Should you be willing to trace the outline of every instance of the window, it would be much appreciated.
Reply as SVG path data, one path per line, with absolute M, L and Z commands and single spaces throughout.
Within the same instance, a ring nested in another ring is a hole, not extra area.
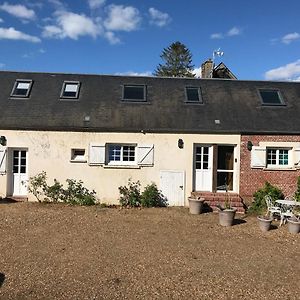
M 187 87 L 185 88 L 186 96 L 186 100 L 187 102 L 202 103 L 201 92 L 200 88 L 198 87 Z
M 63 86 L 60 98 L 74 99 L 78 98 L 79 93 L 80 83 L 78 82 L 73 82 L 69 81 L 68 83 L 66 80 L 63 84 Z
M 144 85 L 124 85 L 123 88 L 123 100 L 136 101 L 147 101 L 146 98 L 146 86 Z
M 108 145 L 108 164 L 135 164 L 135 148 L 137 148 L 133 145 Z
M 85 151 L 85 149 L 71 149 L 71 162 L 86 162 Z
M 279 91 L 278 90 L 266 89 L 260 89 L 259 91 L 262 102 L 265 105 L 283 105 L 284 103 L 282 99 L 282 97 Z
M 11 95 L 13 97 L 19 97 L 24 98 L 29 97 L 30 92 L 32 84 L 32 80 L 16 80 L 16 81 L 13 88 Z
M 288 149 L 284 149 L 268 148 L 267 151 L 267 168 L 268 166 L 275 167 L 281 167 L 288 166 L 289 164 L 289 151 Z

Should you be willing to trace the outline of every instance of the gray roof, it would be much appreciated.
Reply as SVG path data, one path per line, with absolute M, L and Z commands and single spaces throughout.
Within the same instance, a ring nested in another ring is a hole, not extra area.
M 241 133 L 300 134 L 300 83 L 289 82 L 250 81 L 215 79 L 196 79 L 94 75 L 72 74 L 60 74 L 1 71 L 0 76 L 0 103 L 1 107 L 0 120 L 0 129 L 48 130 L 116 132 L 120 131 L 127 132 L 166 132 L 189 133 Z M 124 84 L 145 84 L 147 88 L 147 103 L 122 101 L 122 88 Z M 263 106 L 257 89 L 266 88 L 278 89 L 282 95 L 285 105 L 279 106 Z M 30 79 L 34 81 L 29 98 L 25 99 L 13 99 L 10 95 L 16 79 Z M 81 85 L 78 101 L 64 101 L 60 100 L 61 89 L 64 81 L 79 81 Z M 193 104 L 185 102 L 185 86 L 201 87 L 203 104 Z M 90 121 L 84 122 L 86 116 L 90 116 Z

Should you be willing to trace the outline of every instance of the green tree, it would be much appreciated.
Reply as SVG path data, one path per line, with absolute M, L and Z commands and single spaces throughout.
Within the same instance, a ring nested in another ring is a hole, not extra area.
M 183 44 L 178 41 L 173 43 L 168 47 L 163 49 L 161 56 L 160 56 L 164 62 L 164 64 L 159 64 L 157 68 L 154 72 L 154 76 L 171 77 L 195 77 L 195 74 L 192 73 L 194 66 L 192 63 L 192 55 L 189 49 Z

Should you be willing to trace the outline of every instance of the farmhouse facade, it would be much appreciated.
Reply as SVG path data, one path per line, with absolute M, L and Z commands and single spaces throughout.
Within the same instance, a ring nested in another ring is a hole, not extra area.
M 3 141 L 0 147 L 0 197 L 33 198 L 27 191 L 27 181 L 31 177 L 45 170 L 50 183 L 54 178 L 62 182 L 68 178 L 82 180 L 87 188 L 95 190 L 100 201 L 107 203 L 116 203 L 119 195 L 118 187 L 127 184 L 129 177 L 134 181 L 140 180 L 142 187 L 154 181 L 167 198 L 170 205 L 187 205 L 187 199 L 194 191 L 222 195 L 225 189 L 242 199 L 250 199 L 254 191 L 267 180 L 281 187 L 285 193 L 292 193 L 296 186 L 296 179 L 300 174 L 300 83 L 286 82 L 248 81 L 221 79 L 194 79 L 70 74 L 15 72 L 2 71 L 0 75 L 1 96 L 0 135 Z

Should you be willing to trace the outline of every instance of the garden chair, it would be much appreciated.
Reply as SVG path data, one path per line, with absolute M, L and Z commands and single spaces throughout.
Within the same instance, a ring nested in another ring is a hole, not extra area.
M 280 207 L 273 204 L 273 200 L 272 200 L 271 196 L 267 195 L 265 197 L 265 201 L 267 205 L 267 211 L 266 215 L 270 214 L 270 215 L 272 218 L 274 214 L 279 214 L 281 216 L 282 211 Z

